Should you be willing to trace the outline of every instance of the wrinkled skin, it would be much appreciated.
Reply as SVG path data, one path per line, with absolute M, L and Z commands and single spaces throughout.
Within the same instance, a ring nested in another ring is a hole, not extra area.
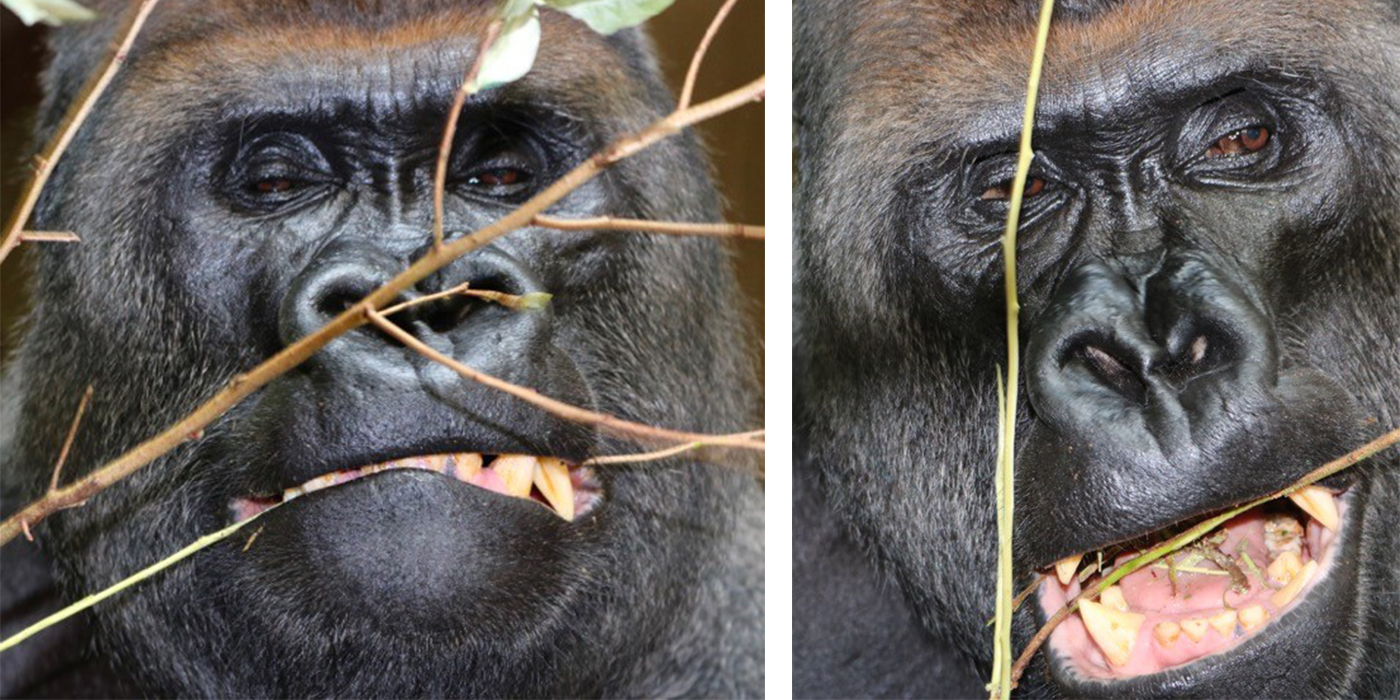
M 1016 591 L 1058 558 L 1142 535 L 1276 490 L 1400 422 L 1400 198 L 1400 7 L 1388 2 L 1229 3 L 1206 1 L 1058 2 L 1037 113 L 1036 151 L 1018 246 L 1022 391 L 1017 421 Z M 799 696 L 977 696 L 990 671 L 995 569 L 996 366 L 1005 364 L 1002 233 L 1039 2 L 808 2 L 795 8 L 795 93 L 799 162 L 796 207 L 796 465 L 794 610 L 823 611 L 794 621 L 795 691 Z M 1350 498 L 1341 563 L 1298 609 L 1227 654 L 1114 685 L 1082 681 L 1039 655 L 1019 687 L 1027 696 L 1395 697 L 1400 690 L 1400 636 L 1395 595 L 1400 576 L 1393 514 L 1400 501 L 1393 453 L 1325 482 Z M 1015 648 L 1022 648 L 1045 617 L 1030 604 L 1015 617 Z M 1233 134 L 1227 154 L 1210 149 Z
M 5 372 L 0 454 L 5 454 L 5 514 L 40 494 L 80 394 L 93 383 L 95 395 L 65 472 L 71 479 L 153 435 L 251 368 L 401 270 L 430 246 L 432 170 L 446 110 L 496 3 L 168 2 L 158 8 L 129 61 L 60 164 L 33 227 L 82 232 L 82 245 L 35 247 L 33 310 L 15 359 Z M 599 469 L 607 500 L 571 524 L 536 505 L 421 472 L 388 472 L 305 498 L 264 516 L 247 549 L 248 531 L 3 656 L 4 694 L 212 696 L 743 696 L 762 692 L 761 491 L 750 476 L 706 463 L 676 461 Z M 378 333 L 361 327 L 237 406 L 204 433 L 78 509 L 60 513 L 4 549 L 7 607 L 6 633 L 63 602 L 109 584 L 230 521 L 230 500 L 300 482 L 326 471 L 436 451 L 523 452 L 572 458 L 637 450 L 465 380 Z M 428 305 L 397 320 L 426 343 L 466 364 L 571 403 L 653 424 L 725 433 L 754 425 L 756 396 L 729 259 L 716 241 L 525 228 L 461 259 L 405 294 L 409 298 L 461 284 L 516 293 L 549 292 L 554 302 L 543 312 L 514 313 L 486 304 Z M 646 126 L 673 105 L 640 31 L 602 37 L 563 15 L 544 12 L 545 43 L 534 71 L 518 83 L 471 98 L 463 114 L 448 178 L 446 225 L 450 238 L 488 225 L 606 143 Z M 579 188 L 550 210 L 554 215 L 717 221 L 720 203 L 699 146 L 689 135 L 661 143 Z M 114 33 L 120 3 L 99 4 L 102 22 L 56 31 L 39 134 L 45 138 Z

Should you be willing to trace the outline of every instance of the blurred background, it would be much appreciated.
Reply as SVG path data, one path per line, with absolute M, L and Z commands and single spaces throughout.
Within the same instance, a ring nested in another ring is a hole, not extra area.
M 43 145 L 30 142 L 28 130 L 40 96 L 37 79 L 44 60 L 44 27 L 25 27 L 12 13 L 0 9 L 0 221 L 6 221 L 29 172 L 25 164 Z M 763 106 L 747 106 L 698 126 L 713 159 L 727 204 L 727 221 L 764 225 L 764 169 Z M 707 99 L 749 82 L 764 72 L 764 8 L 761 0 L 739 0 L 711 46 L 696 82 L 695 101 Z M 674 92 L 679 92 L 693 51 L 723 0 L 680 0 L 650 22 L 650 29 Z M 0 364 L 7 359 L 17 340 L 16 322 L 28 304 L 22 293 L 25 253 L 28 243 L 17 248 L 0 267 Z M 755 333 L 751 340 L 757 358 L 763 331 L 764 248 L 761 241 L 744 241 L 733 244 L 736 267 L 745 292 L 746 308 Z

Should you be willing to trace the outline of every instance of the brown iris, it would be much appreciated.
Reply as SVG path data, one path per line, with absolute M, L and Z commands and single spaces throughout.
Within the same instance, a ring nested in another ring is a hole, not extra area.
M 1207 149 L 1206 156 L 1212 158 L 1243 155 L 1259 151 L 1267 145 L 1271 137 L 1270 131 L 1267 127 L 1256 125 L 1235 131 L 1219 139 Z
M 470 178 L 469 184 L 492 187 L 516 184 L 522 180 L 523 175 L 519 170 L 508 168 L 498 168 L 478 173 Z
M 293 183 L 290 179 L 282 178 L 271 178 L 257 181 L 254 186 L 258 192 L 263 194 L 282 193 L 289 191 L 293 188 Z

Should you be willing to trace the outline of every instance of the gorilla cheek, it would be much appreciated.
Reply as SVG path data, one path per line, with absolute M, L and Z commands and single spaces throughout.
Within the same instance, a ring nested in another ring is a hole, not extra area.
M 260 597 L 270 597 L 274 608 L 293 611 L 293 615 L 364 616 L 379 630 L 408 635 L 466 630 L 473 635 L 514 635 L 543 604 L 560 600 L 567 589 L 566 572 L 572 570 L 569 540 L 565 522 L 542 508 L 518 505 L 513 499 L 442 479 L 435 474 L 400 472 L 347 484 L 328 494 L 312 494 L 298 500 L 297 506 L 267 514 L 263 533 L 249 550 L 249 575 L 243 583 Z

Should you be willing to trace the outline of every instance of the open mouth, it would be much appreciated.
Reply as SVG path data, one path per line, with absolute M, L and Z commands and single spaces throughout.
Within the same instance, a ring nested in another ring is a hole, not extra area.
M 604 497 L 601 483 L 591 468 L 575 465 L 558 458 L 516 454 L 495 455 L 467 452 L 448 453 L 411 456 L 356 468 L 332 471 L 286 489 L 281 493 L 236 498 L 229 504 L 233 519 L 238 522 L 305 495 L 330 487 L 393 470 L 414 470 L 438 473 L 462 483 L 496 493 L 538 503 L 569 522 L 595 509 Z
M 1084 679 L 1119 680 L 1160 672 L 1201 659 L 1230 652 L 1289 613 L 1334 567 L 1333 549 L 1341 533 L 1348 502 L 1322 487 L 1311 486 L 1284 500 L 1276 500 L 1238 515 L 1195 542 L 1123 578 L 1103 591 L 1097 601 L 1081 600 L 1079 609 L 1054 630 L 1049 642 L 1057 663 Z M 1055 564 L 1055 576 L 1046 576 L 1038 594 L 1043 613 L 1047 618 L 1120 564 L 1193 524 L 1188 523 L 1097 552 L 1072 556 Z

